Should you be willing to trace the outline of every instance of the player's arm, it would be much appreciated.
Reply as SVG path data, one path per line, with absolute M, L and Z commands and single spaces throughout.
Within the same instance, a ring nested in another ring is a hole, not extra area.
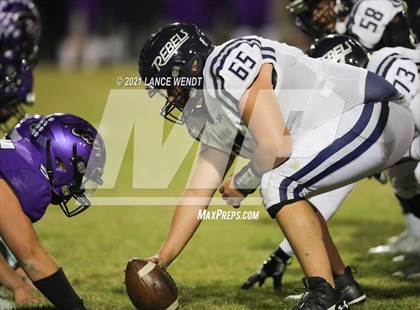
M 292 142 L 282 114 L 279 108 L 274 90 L 272 88 L 272 79 L 273 67 L 270 63 L 262 65 L 259 73 L 256 79 L 241 99 L 240 104 L 240 110 L 242 118 L 255 139 L 257 143 L 251 162 L 242 169 L 238 174 L 226 181 L 220 189 L 223 196 L 229 205 L 235 206 L 239 206 L 241 200 L 248 194 L 254 191 L 259 184 L 262 174 L 271 170 L 279 165 L 289 157 L 292 149 Z
M 277 101 L 278 100 L 272 87 L 272 78 L 273 66 L 270 64 L 264 64 L 261 68 L 258 77 L 242 98 L 240 105 L 240 109 L 242 118 L 255 139 L 257 143 L 257 146 L 252 159 L 252 163 L 257 173 L 262 174 L 271 170 L 280 164 L 291 155 L 292 141 Z
M 226 172 L 229 168 L 234 158 L 215 149 L 202 145 L 197 161 L 192 173 L 189 185 L 184 191 L 174 212 L 171 225 L 167 236 L 157 255 L 152 259 L 160 265 L 165 268 L 177 257 L 193 235 L 200 224 L 199 211 L 207 208 L 216 190 L 221 183 Z
M 66 277 L 62 270 L 44 248 L 39 240 L 30 220 L 24 213 L 21 208 L 20 204 L 14 193 L 7 183 L 2 179 L 0 179 L 0 234 L 10 249 L 16 256 L 19 262 L 37 289 L 59 309 L 77 310 L 81 310 L 85 309 L 82 301 L 75 292 Z

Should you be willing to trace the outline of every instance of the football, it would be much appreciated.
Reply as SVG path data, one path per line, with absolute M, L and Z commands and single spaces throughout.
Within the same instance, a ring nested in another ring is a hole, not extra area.
M 135 258 L 128 261 L 125 271 L 125 284 L 128 295 L 132 303 L 137 309 L 146 310 L 162 310 L 164 309 L 173 310 L 178 308 L 178 297 L 176 284 L 168 272 L 152 262 L 142 259 Z

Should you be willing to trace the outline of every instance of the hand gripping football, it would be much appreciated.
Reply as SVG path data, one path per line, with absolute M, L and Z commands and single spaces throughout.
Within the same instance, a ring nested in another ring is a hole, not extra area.
M 142 310 L 173 310 L 178 308 L 178 298 L 176 285 L 170 274 L 154 263 L 143 259 L 134 258 L 128 261 L 125 271 L 125 282 L 127 293 L 131 301 L 136 308 Z

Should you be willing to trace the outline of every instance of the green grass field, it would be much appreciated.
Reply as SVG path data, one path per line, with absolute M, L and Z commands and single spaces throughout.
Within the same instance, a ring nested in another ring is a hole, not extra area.
M 166 233 L 172 213 L 172 207 L 144 206 L 95 206 L 77 218 L 67 219 L 58 208 L 51 206 L 43 220 L 35 225 L 44 244 L 64 268 L 71 281 L 85 301 L 89 309 L 133 309 L 125 292 L 123 270 L 128 258 L 150 256 L 157 251 Z M 192 241 L 180 257 L 169 269 L 178 286 L 182 309 L 288 309 L 293 305 L 284 301 L 284 297 L 301 287 L 300 279 L 302 275 L 295 259 L 290 266 L 284 280 L 284 292 L 280 295 L 273 292 L 270 282 L 261 288 L 245 291 L 238 289 L 243 281 L 271 252 L 282 238 L 280 230 L 265 212 L 262 206 L 245 207 L 245 209 L 260 210 L 260 219 L 256 221 L 205 221 Z M 367 249 L 384 241 L 391 235 L 398 233 L 404 228 L 398 205 L 389 187 L 367 180 L 360 183 L 331 223 L 331 231 L 347 263 L 359 269 L 358 278 L 365 288 L 370 298 L 364 305 L 353 307 L 357 309 L 420 309 L 420 284 L 397 280 L 389 275 L 404 266 L 394 264 L 389 256 L 366 256 Z M 34 113 L 69 112 L 82 116 L 95 123 L 99 121 L 110 89 L 115 87 L 116 76 L 136 76 L 136 65 L 68 73 L 60 73 L 52 67 L 41 66 L 35 71 L 36 81 L 37 104 L 28 111 Z M 126 190 L 130 183 L 130 168 L 132 156 L 129 148 L 118 181 L 118 187 L 107 194 L 117 196 Z

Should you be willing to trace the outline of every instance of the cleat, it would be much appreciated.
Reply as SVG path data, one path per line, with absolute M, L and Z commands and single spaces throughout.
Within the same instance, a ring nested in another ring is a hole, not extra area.
M 344 274 L 340 276 L 334 275 L 334 279 L 336 286 L 336 288 L 340 290 L 342 294 L 343 299 L 347 302 L 348 305 L 353 305 L 365 301 L 367 297 L 363 289 L 359 284 L 354 278 L 352 268 L 349 266 L 347 266 Z
M 379 245 L 368 250 L 370 254 L 387 254 L 408 253 L 413 253 L 417 252 L 420 248 L 420 238 L 409 234 L 407 234 L 401 238 L 394 242 L 383 245 Z
M 367 299 L 367 296 L 362 288 L 356 280 L 354 279 L 352 269 L 348 266 L 346 269 L 344 274 L 340 276 L 335 275 L 334 278 L 337 289 L 341 291 L 343 299 L 348 305 L 352 305 L 363 302 Z M 300 300 L 304 294 L 297 294 L 295 295 L 290 295 L 285 298 L 289 301 L 294 300 Z
M 415 262 L 420 260 L 420 251 L 416 251 L 418 252 L 398 255 L 392 258 L 392 260 L 394 263 L 411 262 L 409 261 Z
M 393 273 L 393 276 L 396 277 L 409 280 L 419 280 L 420 278 L 420 263 L 417 263 L 413 265 L 412 266 L 397 272 Z
M 389 244 L 397 242 L 402 239 L 406 237 L 408 233 L 407 230 L 404 230 L 403 232 L 398 235 L 392 236 L 387 239 L 387 244 Z
M 267 278 L 272 277 L 273 279 L 273 286 L 276 291 L 281 291 L 282 285 L 282 278 L 286 269 L 287 265 L 290 263 L 290 259 L 286 262 L 282 260 L 274 255 L 271 255 L 269 259 L 264 262 L 259 270 L 253 274 L 245 281 L 240 288 L 246 290 L 251 288 L 258 282 L 259 286 L 262 286 Z
M 286 301 L 298 301 L 303 298 L 304 293 L 299 293 L 301 294 L 295 294 L 289 295 L 286 297 L 285 298 Z M 299 291 L 301 290 L 297 290 L 295 291 Z
M 303 283 L 305 287 L 306 292 L 305 292 L 297 305 L 293 307 L 293 310 L 344 310 L 349 309 L 348 304 L 343 299 L 340 292 L 329 285 L 323 278 L 319 277 L 311 277 L 309 278 L 304 278 Z

